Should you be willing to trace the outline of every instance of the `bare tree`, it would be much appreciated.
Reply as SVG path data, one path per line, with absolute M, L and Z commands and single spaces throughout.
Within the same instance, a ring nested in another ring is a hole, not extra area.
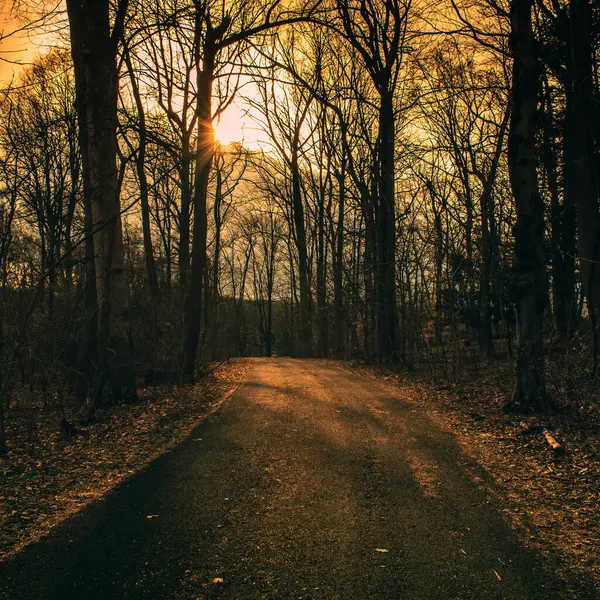
M 370 0 L 361 3 L 350 0 L 338 0 L 337 4 L 346 37 L 358 54 L 371 78 L 378 96 L 378 129 L 376 162 L 377 183 L 376 194 L 371 201 L 375 209 L 377 233 L 376 290 L 378 344 L 378 357 L 380 361 L 394 360 L 397 356 L 397 337 L 398 325 L 396 299 L 395 255 L 396 231 L 395 169 L 396 125 L 394 100 L 397 81 L 403 64 L 407 41 L 407 31 L 411 1 L 395 0 L 383 3 Z
M 67 6 L 71 35 L 71 48 L 75 74 L 77 106 L 80 129 L 80 141 L 84 171 L 86 202 L 90 208 L 94 248 L 98 308 L 99 371 L 105 379 L 111 397 L 116 401 L 136 399 L 137 394 L 133 358 L 130 344 L 128 312 L 128 287 L 125 269 L 117 161 L 117 111 L 118 89 L 117 52 L 128 7 L 127 0 L 119 1 L 113 24 L 110 17 L 110 4 L 108 0 L 93 2 L 68 0 Z M 98 381 L 90 399 L 91 407 L 96 401 L 101 387 Z
M 511 183 L 516 205 L 517 219 L 514 229 L 515 243 L 514 296 L 517 312 L 517 342 L 516 383 L 513 397 L 509 407 L 527 410 L 544 408 L 545 402 L 545 389 L 543 343 L 543 319 L 547 296 L 547 278 L 545 268 L 544 241 L 544 207 L 538 187 L 536 156 L 537 103 L 539 98 L 540 66 L 536 54 L 532 23 L 532 0 L 511 0 L 511 19 L 512 25 L 511 46 L 514 53 L 511 120 L 508 142 L 508 159 Z

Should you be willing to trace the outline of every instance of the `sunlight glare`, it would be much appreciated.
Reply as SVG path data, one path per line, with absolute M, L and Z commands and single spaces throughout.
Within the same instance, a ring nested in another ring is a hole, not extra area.
M 244 138 L 244 133 L 243 129 L 244 123 L 241 111 L 236 111 L 233 105 L 218 119 L 213 122 L 214 136 L 216 141 L 223 145 L 227 145 L 236 142 L 242 142 Z

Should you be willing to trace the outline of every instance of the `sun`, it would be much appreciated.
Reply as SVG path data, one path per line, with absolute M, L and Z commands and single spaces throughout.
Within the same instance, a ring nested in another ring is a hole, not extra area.
M 236 100 L 218 117 L 213 120 L 214 140 L 223 146 L 237 143 L 241 144 L 246 148 L 257 150 L 270 145 L 270 140 L 268 134 L 257 123 L 257 116 L 256 112 L 241 101 Z
M 214 136 L 216 141 L 223 145 L 227 145 L 236 142 L 242 142 L 244 138 L 244 134 L 243 130 L 244 122 L 243 116 L 239 110 L 236 110 L 237 107 L 233 106 L 227 109 L 220 117 L 213 122 Z

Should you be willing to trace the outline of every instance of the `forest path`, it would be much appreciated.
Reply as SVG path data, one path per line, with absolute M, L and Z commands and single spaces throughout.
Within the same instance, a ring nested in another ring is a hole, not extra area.
M 198 428 L 189 440 L 42 540 L 0 567 L 0 597 L 15 600 L 225 599 L 232 600 L 284 599 L 411 600 L 446 598 L 450 600 L 592 598 L 592 592 L 569 590 L 532 551 L 526 550 L 489 502 L 482 488 L 483 472 L 462 453 L 453 436 L 434 426 L 409 399 L 401 399 L 390 385 L 348 372 L 327 361 L 280 359 L 254 359 L 243 384 L 221 410 Z

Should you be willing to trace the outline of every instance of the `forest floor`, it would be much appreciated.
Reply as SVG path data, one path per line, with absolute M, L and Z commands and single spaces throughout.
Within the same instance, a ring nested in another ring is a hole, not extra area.
M 589 574 L 600 584 L 600 390 L 598 384 L 571 370 L 564 358 L 549 361 L 547 367 L 548 390 L 556 406 L 545 415 L 531 416 L 506 415 L 501 406 L 511 396 L 514 373 L 514 362 L 506 359 L 478 362 L 475 372 L 461 374 L 449 381 L 443 375 L 443 368 L 426 375 L 424 369 L 414 373 L 369 367 L 359 363 L 340 363 L 353 370 L 389 382 L 420 405 L 434 422 L 456 436 L 463 450 L 485 468 L 497 485 L 489 489 L 502 511 L 527 545 L 553 558 L 564 572 L 574 570 L 584 577 Z M 546 439 L 545 430 L 549 431 L 562 447 L 559 452 L 553 452 Z
M 104 496 L 111 490 L 154 460 L 181 443 L 203 419 L 216 410 L 238 384 L 246 367 L 240 360 L 219 366 L 209 375 L 194 385 L 185 387 L 141 389 L 139 403 L 102 408 L 98 411 L 96 424 L 78 425 L 76 411 L 57 407 L 42 408 L 29 398 L 27 409 L 13 409 L 7 422 L 8 455 L 0 458 L 0 562 L 19 552 L 27 545 L 37 541 L 68 518 Z M 76 425 L 77 434 L 66 440 L 60 437 L 59 423 L 63 413 Z
M 343 369 L 331 361 L 278 358 L 247 360 L 249 367 L 238 390 L 176 449 L 165 454 L 47 536 L 0 565 L 0 598 L 8 600 L 145 600 L 157 598 L 168 600 L 430 600 L 444 597 L 453 600 L 598 600 L 598 590 L 589 577 L 574 578 L 572 573 L 557 575 L 554 561 L 525 545 L 509 524 L 489 490 L 498 487 L 481 466 L 461 449 L 454 436 L 427 417 L 413 386 L 400 386 Z
M 473 372 L 448 380 L 439 369 L 393 372 L 360 365 L 328 361 L 372 379 L 424 412 L 437 426 L 456 436 L 464 453 L 483 466 L 494 485 L 478 482 L 527 546 L 547 556 L 565 578 L 587 580 L 590 575 L 600 584 L 600 402 L 597 387 L 572 376 L 564 360 L 549 362 L 549 386 L 560 408 L 551 414 L 526 418 L 502 414 L 501 406 L 512 390 L 512 362 L 505 360 L 479 362 Z M 229 397 L 249 368 L 248 361 L 237 360 L 220 367 L 193 387 L 141 390 L 142 402 L 100 411 L 98 424 L 78 427 L 78 434 L 68 442 L 60 438 L 58 424 L 63 410 L 13 411 L 9 422 L 10 454 L 0 460 L 0 562 L 13 556 L 116 487 L 185 440 L 200 422 L 222 405 L 223 399 Z M 543 431 L 549 430 L 566 450 L 561 455 L 550 450 Z M 568 389 L 559 385 L 560 380 L 570 382 Z

